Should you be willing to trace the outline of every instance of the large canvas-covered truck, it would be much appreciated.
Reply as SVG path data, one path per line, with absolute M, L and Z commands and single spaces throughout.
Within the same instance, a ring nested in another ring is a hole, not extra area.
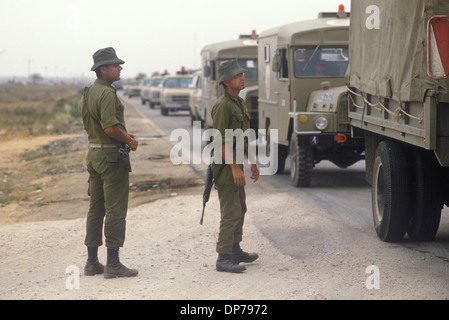
M 258 77 L 257 50 L 257 35 L 254 30 L 251 35 L 240 35 L 238 39 L 220 42 L 208 45 L 202 48 L 201 52 L 201 56 L 203 76 L 202 93 L 201 118 L 204 122 L 204 128 L 212 128 L 211 110 L 217 98 L 224 94 L 224 89 L 219 83 L 219 77 L 218 70 L 221 63 L 227 60 L 236 59 L 239 65 L 248 71 L 245 74 L 245 89 L 240 92 L 240 96 L 245 100 L 251 119 L 251 128 L 257 131 L 258 119 L 258 89 L 257 85 Z
M 347 113 L 347 92 L 345 76 L 348 64 L 349 15 L 341 5 L 338 12 L 319 13 L 318 18 L 284 25 L 267 30 L 259 34 L 258 43 L 259 77 L 259 128 L 264 129 L 260 133 L 266 132 L 267 150 L 272 143 L 270 135 L 271 129 L 278 129 L 277 161 L 279 174 L 284 171 L 286 159 L 290 153 L 291 165 L 291 180 L 296 187 L 307 187 L 311 185 L 313 166 L 322 160 L 329 160 L 341 168 L 345 168 L 364 158 L 364 138 L 352 138 Z
M 401 241 L 407 233 L 411 240 L 433 240 L 439 228 L 442 206 L 449 203 L 449 81 L 447 77 L 449 70 L 449 1 L 437 0 L 396 0 L 392 1 L 370 0 L 356 0 L 351 2 L 350 63 L 347 74 L 349 96 L 349 116 L 354 135 L 364 136 L 366 149 L 366 178 L 371 185 L 373 218 L 375 229 L 379 238 L 384 241 Z

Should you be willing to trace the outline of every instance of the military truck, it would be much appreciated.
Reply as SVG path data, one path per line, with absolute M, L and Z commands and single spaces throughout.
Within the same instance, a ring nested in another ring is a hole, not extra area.
M 167 116 L 169 112 L 175 112 L 183 110 L 188 111 L 190 110 L 189 99 L 189 85 L 191 84 L 193 76 L 190 74 L 178 74 L 174 75 L 170 75 L 164 76 L 161 86 L 160 103 L 160 107 L 161 115 Z
M 208 128 L 212 127 L 211 111 L 214 104 L 218 97 L 224 94 L 223 86 L 219 84 L 219 77 L 218 70 L 221 63 L 227 60 L 236 59 L 241 67 L 247 70 L 245 74 L 245 89 L 240 92 L 240 96 L 245 100 L 251 119 L 251 128 L 257 131 L 258 123 L 258 91 L 257 87 L 258 77 L 257 50 L 257 35 L 254 30 L 251 35 L 240 35 L 238 39 L 209 44 L 202 48 L 201 53 L 202 67 L 203 75 L 201 117 L 204 122 L 204 127 Z
M 129 98 L 131 98 L 135 96 L 139 96 L 140 98 L 141 84 L 142 81 L 137 80 L 135 81 L 131 81 L 128 86 L 126 92 L 126 96 L 127 94 Z
M 347 74 L 349 97 L 349 116 L 354 135 L 364 136 L 366 144 L 366 177 L 371 186 L 374 227 L 380 239 L 388 242 L 401 241 L 407 234 L 410 240 L 433 240 L 439 228 L 442 206 L 449 203 L 449 105 L 449 82 L 447 78 L 449 71 L 449 2 L 436 0 L 401 0 L 389 1 L 357 0 L 351 2 L 350 63 Z
M 189 86 L 190 91 L 189 98 L 190 111 L 191 121 L 200 121 L 203 127 L 203 122 L 201 116 L 201 107 L 202 99 L 201 101 L 202 91 L 202 71 L 196 71 L 193 75 L 192 83 Z
M 150 90 L 151 78 L 144 78 L 141 84 L 140 96 L 141 100 L 141 104 L 144 105 L 149 101 L 149 94 Z
M 160 98 L 161 84 L 163 79 L 163 75 L 156 75 L 151 77 L 151 81 L 149 86 L 148 101 L 149 106 L 152 110 L 156 105 L 160 105 Z
M 291 180 L 296 187 L 309 187 L 312 180 L 313 166 L 323 160 L 329 160 L 341 168 L 345 168 L 364 158 L 364 138 L 352 138 L 347 113 L 347 102 L 345 74 L 348 66 L 349 14 L 341 5 L 339 11 L 319 13 L 317 19 L 296 22 L 272 28 L 261 33 L 258 38 L 259 84 L 259 126 L 266 134 L 260 138 L 265 139 L 268 152 L 272 143 L 270 136 L 270 129 L 278 130 L 277 152 L 278 174 L 284 171 L 286 159 L 290 154 L 291 166 Z

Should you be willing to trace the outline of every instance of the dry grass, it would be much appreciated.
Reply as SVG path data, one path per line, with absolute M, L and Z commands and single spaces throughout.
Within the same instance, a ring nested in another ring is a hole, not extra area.
M 9 139 L 13 136 L 22 135 L 36 135 L 60 133 L 72 133 L 76 131 L 82 130 L 81 122 L 78 105 L 82 92 L 82 87 L 73 85 L 36 85 L 6 84 L 0 86 L 0 139 Z
M 23 150 L 18 153 L 14 152 L 8 152 L 0 155 L 0 207 L 12 203 L 19 203 L 36 197 L 36 192 L 40 192 L 43 186 L 39 179 L 43 179 L 45 185 L 53 181 L 53 183 L 68 175 L 84 171 L 86 137 L 83 133 L 82 121 L 78 106 L 82 93 L 82 87 L 70 85 L 29 85 L 9 84 L 0 86 L 0 143 L 10 143 L 14 151 Z M 37 136 L 56 136 L 48 139 L 49 143 L 42 145 L 34 145 Z M 62 134 L 76 134 L 69 138 L 63 138 Z

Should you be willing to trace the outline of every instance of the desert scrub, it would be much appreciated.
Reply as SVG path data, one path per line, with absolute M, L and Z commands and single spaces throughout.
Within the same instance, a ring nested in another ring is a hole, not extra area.
M 82 95 L 82 87 L 78 85 L 46 85 L 38 84 L 34 85 L 12 84 L 0 85 L 0 113 L 3 115 L 0 118 L 0 136 L 25 133 L 33 135 L 69 133 L 82 132 L 82 123 L 80 113 L 78 108 L 78 104 Z

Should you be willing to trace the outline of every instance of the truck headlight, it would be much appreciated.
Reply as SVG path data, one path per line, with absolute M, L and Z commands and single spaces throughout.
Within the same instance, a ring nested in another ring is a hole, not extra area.
M 323 130 L 327 128 L 328 124 L 328 120 L 324 117 L 318 117 L 315 122 L 316 128 L 319 130 Z

